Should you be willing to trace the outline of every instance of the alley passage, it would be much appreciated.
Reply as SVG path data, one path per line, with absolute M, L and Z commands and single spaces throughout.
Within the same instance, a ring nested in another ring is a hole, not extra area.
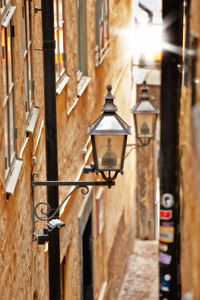
M 158 241 L 146 241 L 136 240 L 134 245 L 133 254 L 130 256 L 126 273 L 122 286 L 118 300 L 158 300 Z

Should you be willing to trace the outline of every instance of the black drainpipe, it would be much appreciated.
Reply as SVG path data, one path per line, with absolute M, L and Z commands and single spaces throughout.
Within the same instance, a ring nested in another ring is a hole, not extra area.
M 163 38 L 164 42 L 171 46 L 171 49 L 177 49 L 177 53 L 172 52 L 169 47 L 163 49 L 162 68 L 161 103 L 161 131 L 160 154 L 160 192 L 161 196 L 160 211 L 160 249 L 159 258 L 160 262 L 159 266 L 160 272 L 160 300 L 168 299 L 169 300 L 181 300 L 180 264 L 180 218 L 179 179 L 180 173 L 179 162 L 180 158 L 179 145 L 179 125 L 180 103 L 182 75 L 179 65 L 182 65 L 182 56 L 179 51 L 182 47 L 183 25 L 183 0 L 163 0 L 163 22 L 165 25 Z
M 43 53 L 44 75 L 44 89 L 45 111 L 45 123 L 46 145 L 46 175 L 48 181 L 58 181 L 58 170 L 57 147 L 57 131 L 56 108 L 56 97 L 55 74 L 55 51 L 54 28 L 54 17 L 53 0 L 42 0 L 42 21 L 43 43 Z M 48 251 L 49 263 L 49 300 L 60 300 L 60 251 L 59 232 L 57 229 L 50 239 Z M 47 187 L 47 200 L 53 210 L 58 207 L 58 187 Z

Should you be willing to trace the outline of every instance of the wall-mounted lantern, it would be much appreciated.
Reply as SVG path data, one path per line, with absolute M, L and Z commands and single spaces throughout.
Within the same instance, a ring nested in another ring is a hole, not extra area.
M 139 100 L 137 104 L 130 110 L 133 114 L 134 121 L 136 134 L 136 139 L 138 139 L 142 146 L 147 146 L 155 136 L 156 123 L 158 114 L 159 114 L 159 111 L 153 104 L 150 100 L 150 97 L 148 93 L 148 88 L 145 80 L 141 89 L 142 91 L 141 95 L 139 96 Z
M 116 112 L 118 108 L 114 105 L 113 101 L 115 97 L 111 93 L 112 86 L 108 84 L 107 88 L 108 92 L 105 97 L 105 104 L 101 109 L 103 112 L 97 120 L 88 128 L 88 132 L 91 136 L 93 151 L 94 165 L 94 169 L 96 173 L 100 172 L 105 180 L 109 179 L 107 178 L 113 179 L 113 177 L 110 177 L 110 172 L 113 171 L 115 172 L 115 178 L 119 171 L 122 175 L 123 169 L 125 154 L 127 140 L 127 136 L 131 133 L 131 127 L 124 122 L 121 118 Z M 107 170 L 109 175 L 109 176 L 104 175 Z
M 84 170 L 85 173 L 92 172 L 100 172 L 104 180 L 105 181 L 94 181 L 90 182 L 80 181 L 38 181 L 33 179 L 39 174 L 35 173 L 32 176 L 33 213 L 33 241 L 37 241 L 38 244 L 43 244 L 49 241 L 53 230 L 56 230 L 64 226 L 63 222 L 57 219 L 60 209 L 71 195 L 80 188 L 83 194 L 87 194 L 89 191 L 89 186 L 106 186 L 109 188 L 115 184 L 115 180 L 119 172 L 123 175 L 123 169 L 127 139 L 127 135 L 131 133 L 131 127 L 122 120 L 116 112 L 118 108 L 114 105 L 113 101 L 115 97 L 111 94 L 111 85 L 107 85 L 108 92 L 105 98 L 105 104 L 102 108 L 103 112 L 97 120 L 88 128 L 88 132 L 91 136 L 93 151 L 94 162 L 90 166 L 86 166 Z M 34 187 L 38 186 L 73 186 L 75 187 L 66 197 L 56 209 L 52 209 L 48 202 L 40 202 L 35 205 L 34 196 Z M 47 222 L 47 228 L 44 228 L 43 232 L 34 232 L 35 224 L 38 220 Z M 108 171 L 108 175 L 104 174 Z

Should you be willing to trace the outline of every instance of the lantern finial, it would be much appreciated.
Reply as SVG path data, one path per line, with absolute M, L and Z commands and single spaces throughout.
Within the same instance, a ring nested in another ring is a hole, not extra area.
M 110 85 L 109 83 L 107 86 L 108 93 L 111 93 L 112 87 L 111 83 Z

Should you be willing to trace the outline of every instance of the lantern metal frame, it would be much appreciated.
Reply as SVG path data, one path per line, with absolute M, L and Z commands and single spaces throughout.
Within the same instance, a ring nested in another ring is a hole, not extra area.
M 127 136 L 131 134 L 131 127 L 115 112 L 118 110 L 116 105 L 113 102 L 115 98 L 111 93 L 112 85 L 107 85 L 108 94 L 104 96 L 105 100 L 105 103 L 101 109 L 103 113 L 99 117 L 93 124 L 88 127 L 88 133 L 91 137 L 93 152 L 94 164 L 94 168 L 96 173 L 101 173 L 104 180 L 113 180 L 117 177 L 118 173 L 123 174 L 123 169 L 127 140 Z M 100 168 L 99 166 L 97 154 L 97 149 L 96 145 L 95 136 L 122 136 L 124 137 L 123 141 L 123 145 L 121 153 L 120 163 L 120 167 L 116 168 Z M 106 117 L 113 117 L 115 122 L 120 129 L 108 129 L 106 130 L 98 129 L 101 123 L 103 123 Z M 109 172 L 107 176 L 105 172 Z M 110 175 L 114 173 L 114 175 Z
M 136 138 L 141 143 L 137 146 L 141 146 L 140 145 L 144 147 L 149 145 L 151 141 L 155 138 L 156 125 L 157 119 L 159 113 L 159 109 L 155 107 L 155 106 L 150 99 L 149 92 L 148 94 L 149 87 L 148 89 L 147 84 L 145 80 L 141 89 L 142 91 L 141 95 L 139 96 L 139 100 L 137 104 L 131 109 L 131 113 L 133 114 L 134 122 L 135 126 Z M 140 115 L 138 114 L 148 115 L 152 115 L 154 119 L 154 121 L 152 118 L 152 132 L 151 136 L 146 136 L 140 137 L 139 130 L 138 131 L 137 115 Z M 152 108 L 151 110 L 138 109 L 144 101 L 149 102 L 149 103 Z

